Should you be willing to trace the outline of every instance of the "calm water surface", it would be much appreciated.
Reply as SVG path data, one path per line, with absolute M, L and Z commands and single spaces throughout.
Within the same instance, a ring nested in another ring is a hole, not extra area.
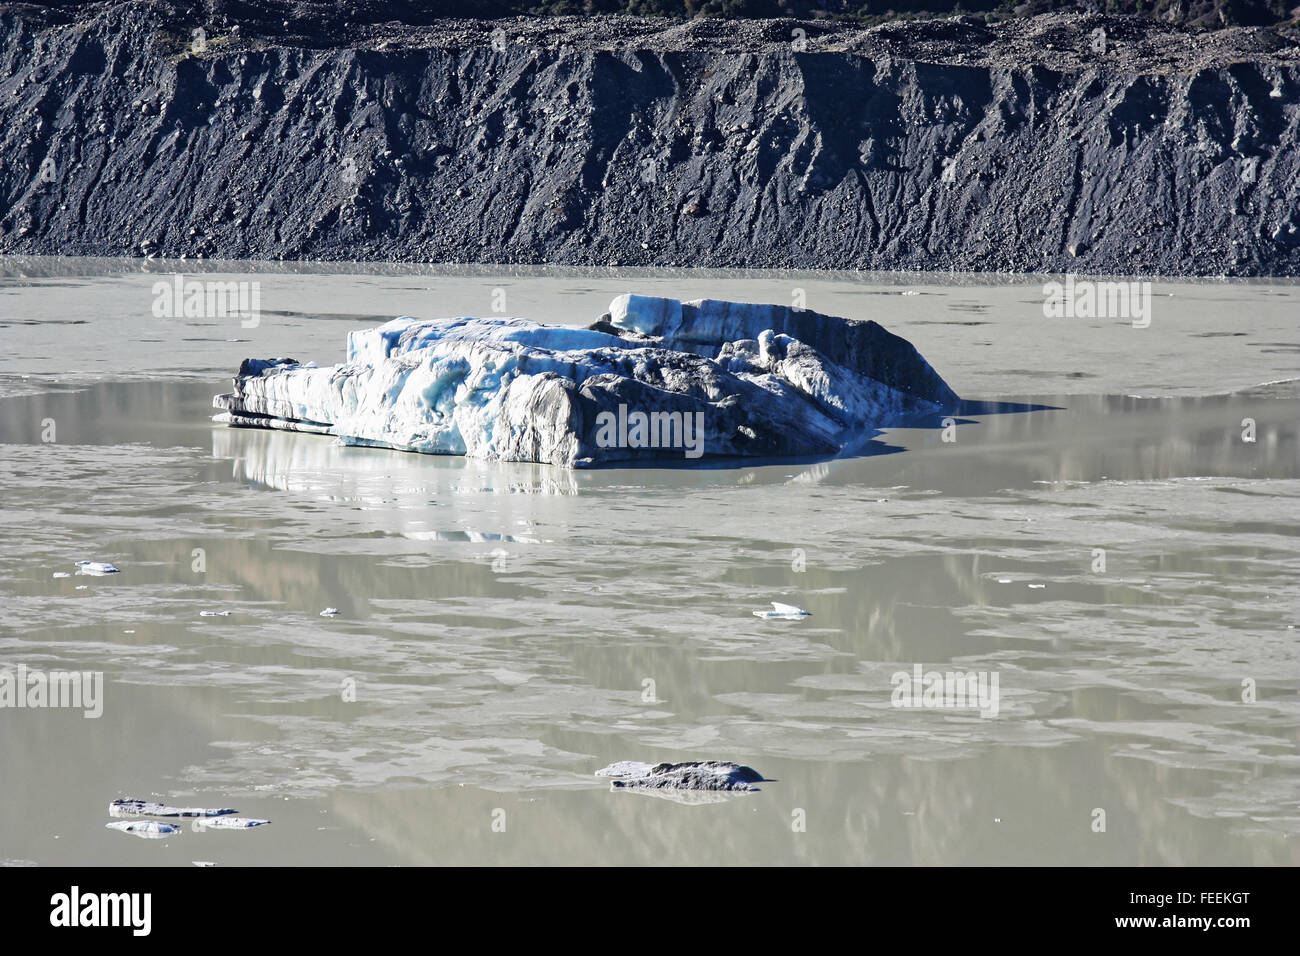
M 976 281 L 936 276 L 567 272 L 225 264 L 221 278 L 260 281 L 261 320 L 154 318 L 152 284 L 191 264 L 0 258 L 0 667 L 104 672 L 104 716 L 85 720 L 79 711 L 0 709 L 0 862 L 41 864 L 864 863 L 1298 864 L 1300 823 L 1300 637 L 1300 325 L 1296 285 L 1276 283 L 1156 283 L 1149 329 L 1118 319 L 1044 319 L 1041 279 Z M 229 429 L 210 423 L 210 401 L 246 355 L 339 362 L 346 331 L 398 315 L 488 315 L 504 294 L 507 313 L 578 326 L 595 320 L 619 291 L 790 303 L 798 288 L 815 310 L 877 321 L 911 340 L 964 398 L 1039 403 L 1051 410 L 965 416 L 948 442 L 939 429 L 890 430 L 869 456 L 843 460 L 580 472 L 337 446 L 323 437 Z M 611 790 L 592 772 L 617 759 L 747 762 L 771 779 L 759 793 L 704 804 Z M 143 840 L 105 829 L 107 803 L 122 795 L 228 807 L 273 820 L 267 828 Z M 999 714 L 893 707 L 892 674 L 914 667 L 996 673 Z M 802 605 L 814 615 L 802 621 L 760 620 L 750 613 L 774 600 Z M 82 558 L 114 562 L 119 576 L 52 578 Z

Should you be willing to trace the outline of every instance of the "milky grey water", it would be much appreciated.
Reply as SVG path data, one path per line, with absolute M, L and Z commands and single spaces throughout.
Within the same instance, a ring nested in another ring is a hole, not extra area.
M 0 259 L 0 667 L 103 672 L 103 714 L 0 707 L 0 861 L 49 864 L 500 863 L 1298 863 L 1300 476 L 1297 287 L 1280 283 L 1155 283 L 1150 327 L 1115 318 L 1045 319 L 1041 279 L 478 270 L 329 266 L 204 266 L 260 285 L 261 319 L 154 317 L 152 284 L 193 263 Z M 578 472 L 342 447 L 323 437 L 227 429 L 210 423 L 210 400 L 246 355 L 338 362 L 347 330 L 400 315 L 511 314 L 574 325 L 591 323 L 620 291 L 789 303 L 879 322 L 910 339 L 963 397 L 1053 406 L 1033 413 L 968 415 L 953 429 L 890 430 L 871 455 L 845 460 Z M 737 759 L 770 777 L 761 792 L 701 805 L 610 789 L 592 773 L 612 760 Z M 273 823 L 247 832 L 192 832 L 150 841 L 105 829 L 107 803 L 120 795 L 235 808 Z M 999 713 L 894 707 L 891 675 L 915 667 L 997 674 Z M 803 621 L 761 620 L 751 614 L 776 599 L 811 610 Z M 84 558 L 116 563 L 120 575 L 53 577 Z

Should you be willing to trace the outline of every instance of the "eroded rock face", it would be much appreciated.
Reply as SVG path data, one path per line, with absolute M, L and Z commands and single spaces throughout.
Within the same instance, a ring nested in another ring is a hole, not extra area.
M 704 300 L 690 302 L 631 295 L 616 297 L 607 316 L 590 329 L 549 327 L 524 319 L 402 319 L 348 334 L 347 363 L 329 367 L 305 366 L 292 359 L 244 360 L 231 393 L 214 397 L 218 420 L 236 426 L 277 428 L 335 435 L 346 443 L 493 460 L 539 462 L 571 467 L 650 459 L 697 460 L 705 456 L 831 456 L 866 443 L 879 428 L 902 425 L 956 406 L 957 396 L 909 343 L 875 324 L 784 307 Z
M 0 6 L 0 253 L 129 256 L 796 268 L 979 270 L 1184 275 L 1300 275 L 1300 48 L 1294 28 L 1191 31 L 1141 18 L 1052 14 L 992 25 L 971 18 L 893 23 L 867 30 L 821 22 L 570 18 L 402 23 L 398 11 L 367 20 L 349 4 L 184 4 L 159 2 Z
M 750 767 L 726 761 L 697 761 L 678 763 L 662 763 L 654 765 L 631 761 L 621 761 L 597 771 L 596 776 L 612 777 L 612 787 L 616 789 L 629 788 L 656 790 L 702 791 L 709 792 L 754 791 L 761 789 L 754 784 L 764 781 L 762 775 Z

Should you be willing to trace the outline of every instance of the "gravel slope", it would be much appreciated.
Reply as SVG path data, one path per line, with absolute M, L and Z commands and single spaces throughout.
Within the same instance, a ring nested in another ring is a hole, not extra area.
M 1196 275 L 1300 275 L 1300 38 L 1292 31 L 1247 28 L 1202 33 L 1136 19 L 1052 14 L 990 27 L 973 18 L 891 24 L 869 30 L 791 21 L 669 21 L 620 17 L 356 24 L 346 8 L 279 4 L 254 15 L 251 5 L 218 4 L 202 20 L 166 3 L 0 8 L 0 253 L 765 267 L 1114 272 Z

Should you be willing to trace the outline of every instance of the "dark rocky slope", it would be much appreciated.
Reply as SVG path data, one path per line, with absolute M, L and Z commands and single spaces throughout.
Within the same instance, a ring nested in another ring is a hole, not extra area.
M 1300 274 L 1300 43 L 1294 31 L 1252 28 L 1197 33 L 1138 19 L 1051 15 L 990 27 L 974 18 L 891 24 L 870 30 L 790 21 L 677 23 L 633 18 L 354 23 L 315 4 L 312 17 L 198 15 L 164 4 L 92 4 L 70 10 L 0 5 L 0 253 L 711 266 L 1061 271 L 1181 274 Z

